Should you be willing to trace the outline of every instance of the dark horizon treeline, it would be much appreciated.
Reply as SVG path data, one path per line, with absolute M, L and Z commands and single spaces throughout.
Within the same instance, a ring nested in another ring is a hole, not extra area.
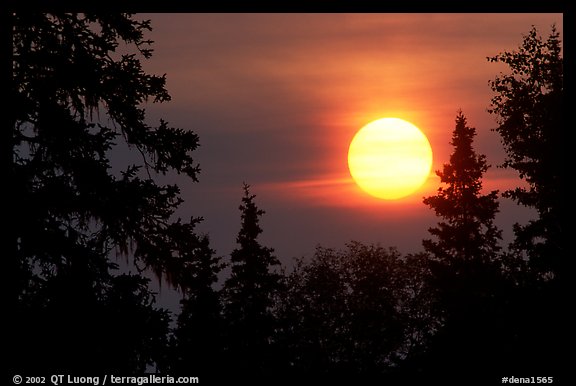
M 146 123 L 143 103 L 169 101 L 164 76 L 147 75 L 142 69 L 139 57 L 148 58 L 153 54 L 144 32 L 151 29 L 149 21 L 138 21 L 126 14 L 13 14 L 6 18 L 11 25 L 12 63 L 4 143 L 10 150 L 3 162 L 8 174 L 5 259 L 11 283 L 8 289 L 7 366 L 12 374 L 83 373 L 141 374 L 147 371 L 201 377 L 202 383 L 245 379 L 275 381 L 318 378 L 323 381 L 428 384 L 432 379 L 450 383 L 500 383 L 502 376 L 555 377 L 555 384 L 560 383 L 567 364 L 569 264 L 565 223 L 567 213 L 563 97 L 563 73 L 559 34 L 555 31 L 544 41 L 533 27 L 517 51 L 502 53 L 488 60 L 505 64 L 512 70 L 489 83 L 495 93 L 490 110 L 498 119 L 498 132 L 507 155 L 504 166 L 516 170 L 527 187 L 504 192 L 482 190 L 482 179 L 489 166 L 484 156 L 474 152 L 475 129 L 469 126 L 463 112 L 458 112 L 450 144 L 454 147 L 449 161 L 438 172 L 443 187 L 423 201 L 439 217 L 420 253 L 404 255 L 394 248 L 350 242 L 341 251 L 319 246 L 310 261 L 298 260 L 294 269 L 286 273 L 271 248 L 259 244 L 260 218 L 263 214 L 247 184 L 240 205 L 241 219 L 236 248 L 226 260 L 215 255 L 208 236 L 196 234 L 195 226 L 201 219 L 174 219 L 174 211 L 183 202 L 177 185 L 158 185 L 153 176 L 175 172 L 196 180 L 200 169 L 192 156 L 199 139 L 192 131 L 171 127 L 163 119 L 154 127 Z M 537 219 L 514 226 L 515 240 L 508 246 L 501 245 L 501 231 L 493 223 L 501 195 L 538 211 Z M 157 307 L 147 279 L 140 274 L 149 269 L 183 294 L 178 316 Z M 140 163 L 125 165 L 122 171 L 110 163 L 110 153 L 118 142 L 125 142 L 141 156 Z M 121 274 L 111 255 L 123 255 L 143 271 L 136 274 Z M 231 271 L 220 290 L 214 286 L 227 265 Z

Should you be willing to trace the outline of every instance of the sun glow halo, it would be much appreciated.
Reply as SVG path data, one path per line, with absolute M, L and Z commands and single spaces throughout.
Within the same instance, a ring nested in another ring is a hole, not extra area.
M 350 144 L 348 154 L 348 164 L 351 175 L 358 186 L 367 193 L 380 199 L 393 200 L 402 198 L 411 194 L 421 187 L 429 176 L 432 164 L 432 150 L 429 142 L 425 135 L 413 124 L 398 118 L 382 118 L 369 123 L 360 129 L 356 134 Z

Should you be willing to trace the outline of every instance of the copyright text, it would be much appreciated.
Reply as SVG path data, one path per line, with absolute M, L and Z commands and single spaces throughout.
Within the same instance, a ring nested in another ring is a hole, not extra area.
M 84 376 L 57 374 L 46 376 L 28 376 L 14 375 L 12 379 L 15 385 L 26 384 L 51 384 L 55 386 L 64 385 L 92 385 L 96 386 L 105 385 L 134 385 L 163 384 L 199 384 L 199 377 L 177 377 L 166 375 L 147 374 L 142 376 L 119 376 L 113 375 L 91 376 Z

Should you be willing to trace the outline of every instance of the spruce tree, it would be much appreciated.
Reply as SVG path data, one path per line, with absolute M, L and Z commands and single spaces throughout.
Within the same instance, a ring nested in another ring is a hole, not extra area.
M 226 281 L 223 289 L 225 298 L 224 311 L 228 332 L 227 352 L 230 365 L 245 371 L 250 371 L 257 375 L 265 375 L 270 369 L 268 362 L 272 359 L 273 339 L 275 327 L 275 317 L 273 313 L 274 299 L 280 288 L 281 275 L 273 271 L 280 264 L 278 259 L 273 255 L 273 249 L 261 245 L 257 238 L 263 232 L 259 224 L 259 219 L 265 212 L 257 207 L 254 200 L 256 196 L 251 194 L 249 185 L 243 184 L 244 194 L 240 207 L 241 215 L 241 227 L 237 237 L 238 248 L 234 249 L 231 255 L 231 275 Z
M 568 243 L 570 208 L 568 173 L 569 165 L 568 148 L 571 144 L 564 114 L 564 87 L 562 45 L 560 34 L 554 25 L 547 39 L 543 39 L 534 25 L 516 50 L 503 52 L 487 59 L 491 62 L 506 64 L 508 73 L 502 73 L 489 83 L 494 93 L 489 111 L 496 116 L 498 125 L 495 131 L 499 134 L 507 156 L 502 166 L 516 171 L 522 182 L 518 187 L 504 192 L 505 197 L 509 197 L 521 205 L 535 210 L 537 215 L 526 224 L 514 224 L 515 238 L 510 248 L 511 252 L 518 260 L 526 262 L 527 268 L 520 271 L 521 294 L 517 298 L 516 324 L 520 326 L 517 358 L 527 368 L 557 375 L 553 382 L 562 382 L 560 375 L 564 375 L 566 380 L 570 378 L 568 357 L 562 354 L 570 349 L 566 339 L 572 329 L 573 319 L 569 312 L 570 294 L 574 292 L 573 261 Z
M 465 116 L 460 111 L 456 118 L 456 126 L 453 133 L 451 144 L 454 150 L 450 157 L 450 163 L 443 165 L 443 170 L 435 172 L 446 187 L 439 187 L 437 195 L 427 197 L 422 201 L 435 211 L 436 215 L 445 220 L 438 223 L 437 227 L 428 230 L 436 238 L 423 241 L 424 249 L 438 260 L 448 265 L 463 262 L 487 262 L 495 257 L 500 249 L 499 244 L 501 233 L 493 223 L 499 207 L 497 199 L 498 191 L 492 191 L 487 194 L 482 194 L 482 178 L 488 167 L 485 156 L 476 154 L 473 148 L 473 141 L 476 134 L 475 128 L 468 127 Z
M 6 216 L 4 252 L 8 275 L 13 279 L 8 295 L 12 344 L 7 346 L 9 365 L 14 373 L 36 371 L 108 370 L 143 371 L 161 354 L 157 343 L 166 339 L 168 322 L 165 312 L 155 309 L 147 283 L 139 274 L 128 277 L 119 276 L 115 256 L 121 254 L 140 268 L 151 267 L 160 277 L 167 274 L 174 261 L 173 214 L 182 200 L 178 186 L 158 184 L 154 177 L 159 174 L 182 173 L 195 181 L 199 170 L 191 155 L 198 145 L 198 136 L 191 131 L 171 127 L 162 119 L 155 126 L 146 119 L 145 103 L 170 101 L 163 75 L 148 75 L 140 62 L 152 56 L 151 41 L 144 36 L 151 30 L 150 20 L 139 20 L 130 14 L 111 13 L 3 12 L 10 52 L 5 52 L 10 66 L 10 75 L 5 92 L 10 105 L 5 114 L 2 145 L 6 151 L 1 163 L 9 182 L 6 186 L 9 206 Z M 130 151 L 136 154 L 131 159 L 123 154 Z M 108 361 L 112 356 L 122 361 Z M 114 353 L 125 353 L 120 359 Z M 128 325 L 121 320 L 134 322 Z
M 214 287 L 224 266 L 211 247 L 208 236 L 197 237 L 193 234 L 184 235 L 180 247 L 180 266 L 177 270 L 177 276 L 173 278 L 182 292 L 181 308 L 173 338 L 169 367 L 171 371 L 175 371 L 180 373 L 193 371 L 197 374 L 208 374 L 219 365 L 222 354 L 223 337 L 220 296 L 218 291 Z
M 439 372 L 459 370 L 466 372 L 479 370 L 483 366 L 494 369 L 497 356 L 494 350 L 496 338 L 493 333 L 500 327 L 496 323 L 502 306 L 493 300 L 500 295 L 503 279 L 501 269 L 500 246 L 501 232 L 494 224 L 495 215 L 498 211 L 497 190 L 482 194 L 482 178 L 488 167 L 485 156 L 476 153 L 473 147 L 473 141 L 477 131 L 468 125 L 465 117 L 460 111 L 456 118 L 456 125 L 450 142 L 454 149 L 450 157 L 450 162 L 443 165 L 443 170 L 435 172 L 446 187 L 440 187 L 436 195 L 427 197 L 423 201 L 443 220 L 429 230 L 434 239 L 423 240 L 424 248 L 430 257 L 431 287 L 435 289 L 435 314 L 442 324 L 429 349 L 430 357 L 429 370 Z
M 503 167 L 513 169 L 526 184 L 504 192 L 505 196 L 511 198 L 519 204 L 537 210 L 538 217 L 523 225 L 519 224 L 514 227 L 516 238 L 512 246 L 514 250 L 527 256 L 533 269 L 545 279 L 570 273 L 567 241 L 568 189 L 567 178 L 568 166 L 566 129 L 563 112 L 564 92 L 562 46 L 559 34 L 554 25 L 548 39 L 543 40 L 535 27 L 530 30 L 516 51 L 501 53 L 487 59 L 491 62 L 503 63 L 509 67 L 510 72 L 501 74 L 489 83 L 495 93 L 489 111 L 497 117 L 498 126 L 495 130 L 499 134 L 507 155 Z

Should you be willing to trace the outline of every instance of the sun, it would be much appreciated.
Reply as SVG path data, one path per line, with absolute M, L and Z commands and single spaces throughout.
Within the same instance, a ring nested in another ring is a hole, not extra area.
M 367 193 L 378 198 L 388 200 L 396 200 L 410 195 L 420 188 L 428 178 L 431 170 L 433 153 L 430 144 L 426 136 L 414 124 L 398 118 L 383 118 L 368 123 L 357 132 L 350 144 L 348 154 L 348 164 L 351 175 L 358 186 Z

